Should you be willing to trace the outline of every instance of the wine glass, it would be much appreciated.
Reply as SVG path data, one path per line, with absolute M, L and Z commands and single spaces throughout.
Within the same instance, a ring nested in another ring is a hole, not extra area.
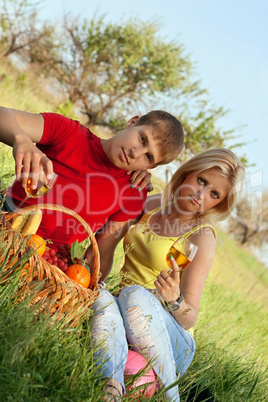
M 166 257 L 166 261 L 171 270 L 173 268 L 172 267 L 170 259 L 171 255 L 175 260 L 181 271 L 182 270 L 183 270 L 190 264 L 194 257 L 197 251 L 198 247 L 192 243 L 189 239 L 182 236 L 176 240 L 170 248 L 168 252 Z
M 170 257 L 172 256 L 175 260 L 180 269 L 183 270 L 190 264 L 194 257 L 198 249 L 198 246 L 194 245 L 189 239 L 182 236 L 180 236 L 172 245 L 169 250 L 166 256 L 166 262 L 170 269 L 167 273 L 171 273 L 173 269 L 171 264 Z M 163 303 L 164 301 L 163 297 L 159 293 L 158 289 L 154 289 L 150 291 Z
M 48 180 L 46 184 L 39 179 L 37 184 L 37 188 L 32 190 L 31 185 L 32 179 L 30 176 L 27 181 L 27 186 L 25 189 L 26 195 L 25 197 L 17 207 L 18 209 L 22 207 L 22 206 L 26 201 L 27 199 L 32 198 L 38 198 L 44 196 L 52 187 L 55 183 L 58 177 L 58 176 L 54 171 L 50 180 Z

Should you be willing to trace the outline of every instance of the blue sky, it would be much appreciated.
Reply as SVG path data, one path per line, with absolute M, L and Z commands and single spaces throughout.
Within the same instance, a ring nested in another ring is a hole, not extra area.
M 45 0 L 42 10 L 44 18 L 55 18 L 69 12 L 90 19 L 96 10 L 99 16 L 105 14 L 108 21 L 117 21 L 131 17 L 137 17 L 144 20 L 160 19 L 162 26 L 159 34 L 169 40 L 178 40 L 184 44 L 185 52 L 190 54 L 192 62 L 196 63 L 196 69 L 204 87 L 208 88 L 212 102 L 217 106 L 223 106 L 231 112 L 218 122 L 223 129 L 231 129 L 239 126 L 246 125 L 238 132 L 242 135 L 236 142 L 243 142 L 247 144 L 243 149 L 234 151 L 239 154 L 245 153 L 251 163 L 257 165 L 247 170 L 247 178 L 251 181 L 251 191 L 261 190 L 262 186 L 268 187 L 268 135 L 267 131 L 268 123 L 268 55 L 267 45 L 268 37 L 268 26 L 267 22 L 268 0 L 151 0 L 137 0 L 133 1 L 123 0 Z

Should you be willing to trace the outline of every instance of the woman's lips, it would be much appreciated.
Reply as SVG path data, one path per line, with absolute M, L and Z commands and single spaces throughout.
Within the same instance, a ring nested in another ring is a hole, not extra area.
M 190 196 L 190 197 L 195 205 L 201 206 L 200 205 L 196 199 L 192 196 Z

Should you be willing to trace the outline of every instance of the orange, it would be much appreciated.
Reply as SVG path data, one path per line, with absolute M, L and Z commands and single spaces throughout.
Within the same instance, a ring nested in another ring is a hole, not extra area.
M 89 271 L 88 270 L 85 266 L 79 264 L 75 264 L 68 267 L 68 268 L 65 272 L 66 275 L 70 278 L 77 282 L 79 284 L 86 288 L 88 288 L 90 281 L 91 276 Z
M 46 244 L 44 239 L 40 236 L 36 234 L 31 234 L 28 243 L 34 250 L 36 250 L 39 255 L 42 256 L 46 250 Z

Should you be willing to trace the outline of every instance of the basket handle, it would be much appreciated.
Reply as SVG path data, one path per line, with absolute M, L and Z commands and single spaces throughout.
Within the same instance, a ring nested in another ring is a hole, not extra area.
M 88 235 L 90 239 L 93 251 L 94 261 L 93 271 L 91 277 L 90 285 L 89 288 L 91 289 L 95 287 L 98 282 L 100 269 L 100 258 L 98 246 L 94 234 L 89 226 L 85 220 L 76 213 L 70 209 L 59 205 L 53 204 L 36 204 L 32 205 L 19 209 L 15 210 L 9 214 L 10 219 L 11 219 L 19 215 L 23 215 L 26 211 L 34 211 L 39 209 L 43 209 L 52 210 L 63 212 L 71 216 L 77 220 L 83 227 Z

